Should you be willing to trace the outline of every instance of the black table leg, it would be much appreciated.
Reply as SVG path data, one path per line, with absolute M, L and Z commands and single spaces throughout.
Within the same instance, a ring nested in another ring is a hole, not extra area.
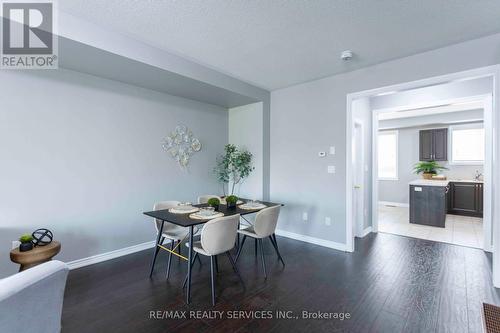
M 156 259 L 157 256 L 160 248 L 158 245 L 160 245 L 163 241 L 162 234 L 164 223 L 164 221 L 162 221 L 161 226 L 158 231 L 158 233 L 156 243 L 153 254 L 153 256 L 151 264 L 150 273 L 149 277 L 152 277 L 153 272 Z
M 191 275 L 192 273 L 191 266 L 193 251 L 193 226 L 189 226 L 189 237 L 188 262 L 187 260 L 188 266 L 188 275 L 187 288 L 186 303 L 188 304 L 190 303 L 191 281 Z
M 240 235 L 241 234 L 237 233 L 236 246 L 236 251 L 240 250 L 239 249 L 240 243 Z M 238 220 L 238 223 L 237 230 L 241 229 L 240 228 L 240 220 Z

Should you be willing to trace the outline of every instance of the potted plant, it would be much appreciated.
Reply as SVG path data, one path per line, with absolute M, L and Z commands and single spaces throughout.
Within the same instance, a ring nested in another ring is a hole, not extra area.
M 220 200 L 217 198 L 210 198 L 207 202 L 208 206 L 212 207 L 216 210 L 214 211 L 218 211 L 219 206 L 220 204 Z
M 228 187 L 228 194 L 233 195 L 236 185 L 241 183 L 254 169 L 252 162 L 253 155 L 248 150 L 240 149 L 234 145 L 229 144 L 224 147 L 224 154 L 218 157 L 214 171 L 218 181 L 222 184 L 223 194 L 226 195 L 226 184 Z M 229 186 L 231 186 L 231 190 L 229 193 Z
M 234 195 L 230 195 L 225 198 L 227 206 L 228 209 L 232 209 L 236 208 L 237 200 L 238 202 L 238 197 Z
M 417 174 L 422 174 L 423 179 L 432 179 L 432 175 L 436 175 L 438 170 L 443 170 L 447 169 L 447 168 L 440 165 L 435 161 L 423 161 L 416 163 L 414 167 L 414 172 Z
M 19 240 L 21 243 L 19 247 L 19 251 L 22 252 L 28 251 L 33 249 L 33 245 L 32 240 L 33 242 L 33 236 L 29 234 L 23 234 L 19 239 Z

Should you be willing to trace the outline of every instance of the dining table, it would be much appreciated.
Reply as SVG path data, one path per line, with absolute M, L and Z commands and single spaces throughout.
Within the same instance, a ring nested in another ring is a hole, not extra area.
M 212 219 L 199 219 L 191 218 L 189 213 L 174 213 L 167 209 L 159 210 L 144 212 L 143 214 L 161 221 L 160 227 L 158 231 L 156 242 L 153 253 L 153 258 L 151 264 L 151 271 L 153 270 L 157 254 L 158 254 L 159 250 L 163 250 L 179 257 L 187 262 L 187 268 L 188 272 L 187 277 L 187 282 L 186 303 L 189 304 L 191 299 L 191 278 L 192 274 L 191 263 L 193 259 L 193 251 L 192 247 L 194 234 L 194 228 L 198 227 L 211 220 Z M 189 245 L 188 248 L 188 257 L 183 256 L 179 253 L 175 252 L 180 243 L 173 249 L 169 249 L 162 245 L 161 242 L 162 235 L 165 222 L 171 223 L 178 226 L 184 227 L 189 229 L 188 238 Z M 238 214 L 242 216 L 256 213 L 265 208 L 275 206 L 283 206 L 283 204 L 263 201 L 257 201 L 265 206 L 258 209 L 246 209 L 238 207 L 242 204 L 253 200 L 251 200 L 240 198 L 240 203 L 236 205 L 236 207 L 229 208 L 224 204 L 219 205 L 218 212 L 223 213 L 225 217 Z M 198 208 L 205 207 L 209 204 L 193 204 L 192 206 Z M 275 242 L 277 236 L 273 235 Z

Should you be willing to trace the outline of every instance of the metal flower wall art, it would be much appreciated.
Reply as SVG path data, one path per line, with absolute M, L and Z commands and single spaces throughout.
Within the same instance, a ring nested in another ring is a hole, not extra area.
M 201 149 L 201 144 L 199 140 L 193 136 L 193 132 L 183 125 L 178 125 L 165 139 L 163 144 L 163 148 L 177 161 L 181 168 L 185 168 L 188 166 L 190 158 L 195 152 L 199 152 Z

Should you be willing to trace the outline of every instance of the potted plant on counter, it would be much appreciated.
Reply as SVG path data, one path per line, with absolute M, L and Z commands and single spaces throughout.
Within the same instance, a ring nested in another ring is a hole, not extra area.
M 33 245 L 32 240 L 33 242 L 33 236 L 29 234 L 23 234 L 19 239 L 19 240 L 21 243 L 19 247 L 19 251 L 22 252 L 28 251 L 33 249 Z
M 432 179 L 432 176 L 436 175 L 438 170 L 447 170 L 447 168 L 440 165 L 435 161 L 421 161 L 417 163 L 416 163 L 414 167 L 414 172 L 417 174 L 422 174 L 423 179 Z
M 225 198 L 227 206 L 228 209 L 232 209 L 236 208 L 237 200 L 238 202 L 238 197 L 234 195 L 230 195 Z
M 220 200 L 217 198 L 209 198 L 207 202 L 208 206 L 212 207 L 216 210 L 214 211 L 218 211 L 220 203 Z

